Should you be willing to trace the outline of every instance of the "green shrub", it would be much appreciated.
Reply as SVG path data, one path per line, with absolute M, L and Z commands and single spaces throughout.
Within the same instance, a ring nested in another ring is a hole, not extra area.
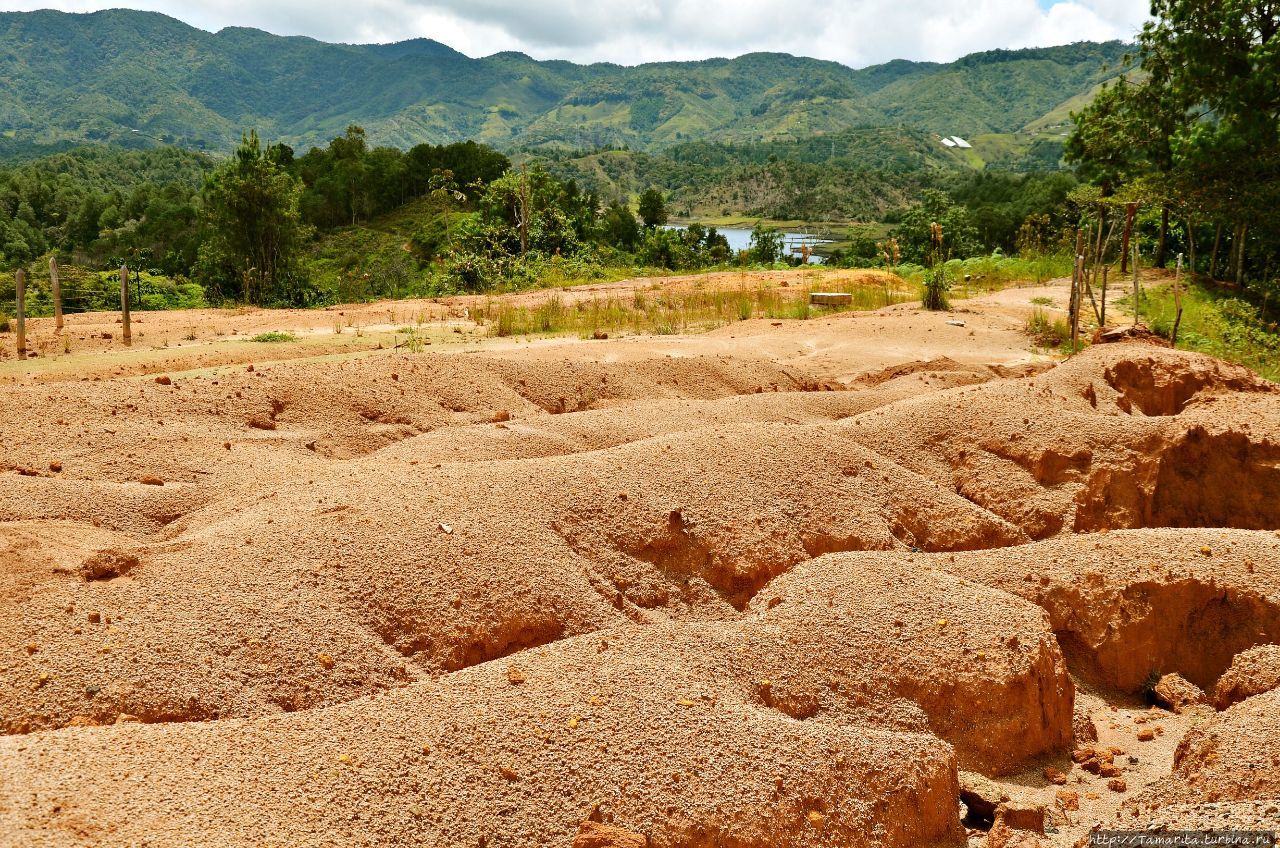
M 938 265 L 925 272 L 922 304 L 925 309 L 935 311 L 943 311 L 949 309 L 948 295 L 951 285 L 949 272 L 946 265 Z
M 258 334 L 249 340 L 253 342 L 266 343 L 282 343 L 295 341 L 296 337 L 291 333 L 276 331 L 271 331 Z

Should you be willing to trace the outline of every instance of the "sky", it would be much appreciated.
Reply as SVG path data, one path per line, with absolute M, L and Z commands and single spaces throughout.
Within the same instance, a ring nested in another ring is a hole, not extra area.
M 1146 17 L 1150 0 L 135 0 L 125 3 L 95 0 L 0 0 L 0 11 L 26 11 L 42 7 L 80 13 L 119 6 L 163 12 L 211 32 L 226 26 L 250 26 L 281 35 L 307 35 L 325 41 L 367 43 L 430 37 L 474 57 L 515 49 L 541 59 L 566 59 L 577 62 L 609 61 L 629 65 L 655 61 L 730 57 L 756 51 L 774 51 L 828 59 L 858 68 L 897 58 L 945 62 L 979 50 L 1058 45 L 1084 40 L 1132 39 Z

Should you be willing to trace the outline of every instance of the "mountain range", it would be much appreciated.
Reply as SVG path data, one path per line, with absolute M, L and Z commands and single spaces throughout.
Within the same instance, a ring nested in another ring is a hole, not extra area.
M 157 13 L 114 10 L 85 14 L 45 11 L 0 14 L 0 147 L 97 142 L 154 146 L 156 140 L 198 150 L 227 151 L 249 127 L 270 138 L 302 147 L 324 143 L 354 123 L 364 126 L 372 142 L 399 146 L 473 139 L 507 150 L 590 149 L 617 147 L 654 151 L 695 140 L 737 144 L 797 142 L 854 128 L 890 127 L 943 136 L 1061 136 L 1067 104 L 1080 102 L 1118 69 L 1129 47 L 1118 42 L 978 53 L 947 64 L 900 60 L 861 69 L 787 54 L 757 53 L 730 59 L 627 65 L 541 61 L 513 52 L 474 59 L 427 38 L 381 45 L 333 44 L 236 27 L 210 33 Z

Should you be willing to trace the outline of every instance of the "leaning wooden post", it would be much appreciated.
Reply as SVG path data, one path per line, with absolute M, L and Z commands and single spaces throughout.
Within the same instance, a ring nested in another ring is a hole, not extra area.
M 26 289 L 25 271 L 20 269 L 15 272 L 16 325 L 16 345 L 17 359 L 26 359 L 25 293 Z
M 1176 315 L 1171 334 L 1171 344 L 1176 348 L 1178 331 L 1183 311 L 1180 282 L 1183 258 L 1183 254 L 1179 253 L 1177 257 L 1177 266 L 1173 285 L 1173 289 L 1176 311 Z
M 55 331 L 62 331 L 64 326 L 59 270 L 56 257 L 51 257 L 49 264 L 55 323 Z
M 129 298 L 129 273 L 126 265 L 122 265 L 120 269 L 120 294 L 122 329 L 122 338 L 125 345 L 131 345 L 130 311 Z

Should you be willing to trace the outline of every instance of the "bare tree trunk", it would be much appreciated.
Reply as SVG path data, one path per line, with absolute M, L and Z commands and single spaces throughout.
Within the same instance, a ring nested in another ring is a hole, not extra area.
M 1154 263 L 1155 267 L 1163 269 L 1166 265 L 1166 256 L 1170 213 L 1168 205 L 1166 204 L 1161 207 L 1161 220 L 1157 248 Z
M 1211 279 L 1216 279 L 1218 264 L 1218 259 L 1221 246 L 1223 231 L 1223 225 L 1219 222 L 1216 227 L 1215 235 L 1210 262 L 1209 275 Z
M 1194 277 L 1196 270 L 1197 257 L 1196 240 L 1193 223 L 1190 219 L 1186 220 L 1188 248 L 1189 253 L 1188 262 L 1188 274 Z
M 1121 274 L 1127 273 L 1130 250 L 1130 244 L 1137 208 L 1137 203 L 1130 203 L 1126 205 L 1126 220 L 1122 238 L 1121 255 L 1122 259 L 1121 266 Z
M 1237 258 L 1235 270 L 1235 282 L 1237 286 L 1243 286 L 1245 269 L 1247 238 L 1249 226 L 1247 223 L 1240 226 L 1240 233 Z

